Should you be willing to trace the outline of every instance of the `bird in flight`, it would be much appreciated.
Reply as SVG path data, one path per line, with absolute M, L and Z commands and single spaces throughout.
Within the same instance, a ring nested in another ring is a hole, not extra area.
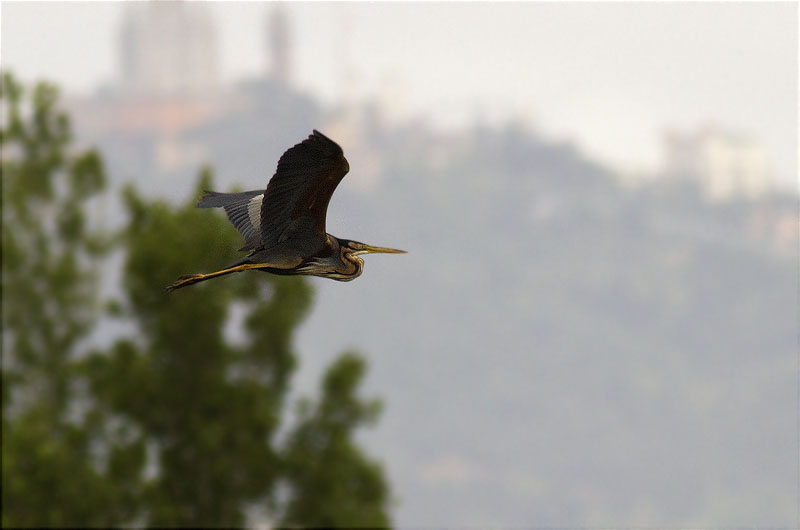
M 236 261 L 225 268 L 211 273 L 184 275 L 167 287 L 168 291 L 235 272 L 250 270 L 260 270 L 281 275 L 309 275 L 329 278 L 340 281 L 350 281 L 361 275 L 364 263 L 360 255 L 370 253 L 406 253 L 401 250 L 372 246 L 356 241 L 338 238 L 326 232 L 325 226 L 327 207 L 336 187 L 350 169 L 340 146 L 315 129 L 307 139 L 287 150 L 280 158 L 276 171 L 265 191 L 259 190 L 237 193 L 222 193 L 206 191 L 197 206 L 201 208 L 223 207 L 230 220 L 244 238 L 245 244 L 239 251 L 249 251 L 248 255 Z

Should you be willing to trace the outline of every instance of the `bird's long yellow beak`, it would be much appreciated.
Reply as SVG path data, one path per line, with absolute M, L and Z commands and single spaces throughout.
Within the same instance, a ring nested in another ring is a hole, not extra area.
M 406 253 L 406 251 L 402 250 L 381 247 L 377 247 L 361 243 L 351 243 L 355 250 L 352 254 L 357 255 L 372 253 L 382 253 L 399 254 Z

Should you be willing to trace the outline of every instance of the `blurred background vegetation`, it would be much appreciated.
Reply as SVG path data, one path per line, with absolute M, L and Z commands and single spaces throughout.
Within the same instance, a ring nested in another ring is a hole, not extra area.
M 364 453 L 353 438 L 355 430 L 377 419 L 381 402 L 358 396 L 366 365 L 361 355 L 348 351 L 327 368 L 317 401 L 301 400 L 296 421 L 287 421 L 293 405 L 285 399 L 297 361 L 293 343 L 294 330 L 312 308 L 313 290 L 305 279 L 252 274 L 167 296 L 163 287 L 189 269 L 210 270 L 233 258 L 239 236 L 224 217 L 194 208 L 195 194 L 178 206 L 142 198 L 131 185 L 122 192 L 128 223 L 120 230 L 108 231 L 89 219 L 108 178 L 99 152 L 75 148 L 68 117 L 58 106 L 58 90 L 48 83 L 24 88 L 9 73 L 3 76 L 2 182 L 3 402 L 2 526 L 243 526 L 253 512 L 278 525 L 337 526 L 388 526 L 390 490 L 383 468 Z M 98 285 L 104 258 L 118 250 L 124 254 L 121 297 L 102 300 Z M 97 348 L 89 338 L 99 321 L 111 317 L 125 324 L 108 349 Z M 204 170 L 196 191 L 212 187 L 210 170 Z M 232 340 L 231 325 L 240 328 Z

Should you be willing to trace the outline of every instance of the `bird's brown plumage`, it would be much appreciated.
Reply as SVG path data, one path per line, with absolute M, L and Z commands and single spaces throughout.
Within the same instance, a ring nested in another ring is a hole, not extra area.
M 329 202 L 337 186 L 349 170 L 349 165 L 340 146 L 316 130 L 307 139 L 286 151 L 279 160 L 276 172 L 268 184 L 263 200 L 261 211 L 261 236 L 263 248 L 269 248 L 289 238 L 306 239 L 313 238 L 323 244 L 326 237 L 325 221 Z
M 168 287 L 168 291 L 228 274 L 254 269 L 282 275 L 313 275 L 341 281 L 349 281 L 359 276 L 363 269 L 363 261 L 358 255 L 370 253 L 404 253 L 399 250 L 368 245 L 357 241 L 341 239 L 326 233 L 326 218 L 328 205 L 337 186 L 350 169 L 340 146 L 316 130 L 307 139 L 287 150 L 279 160 L 276 172 L 263 192 L 259 190 L 235 193 L 206 192 L 197 205 L 202 208 L 223 207 L 231 221 L 244 238 L 246 245 L 240 249 L 251 252 L 225 268 L 211 273 L 184 275 Z

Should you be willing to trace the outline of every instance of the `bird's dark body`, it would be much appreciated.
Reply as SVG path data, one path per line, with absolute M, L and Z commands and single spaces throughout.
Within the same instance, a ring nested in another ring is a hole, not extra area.
M 355 241 L 340 239 L 327 233 L 325 227 L 328 203 L 337 186 L 350 169 L 340 146 L 316 130 L 306 140 L 287 150 L 279 160 L 276 172 L 265 191 L 257 190 L 238 193 L 206 192 L 197 206 L 201 208 L 223 207 L 231 221 L 244 238 L 246 244 L 239 250 L 251 252 L 222 270 L 207 274 L 185 275 L 167 288 L 171 290 L 233 272 L 255 269 L 281 275 L 314 275 L 342 281 L 349 281 L 359 276 L 363 270 L 363 261 L 358 255 L 373 252 L 400 253 L 404 251 L 371 246 Z

